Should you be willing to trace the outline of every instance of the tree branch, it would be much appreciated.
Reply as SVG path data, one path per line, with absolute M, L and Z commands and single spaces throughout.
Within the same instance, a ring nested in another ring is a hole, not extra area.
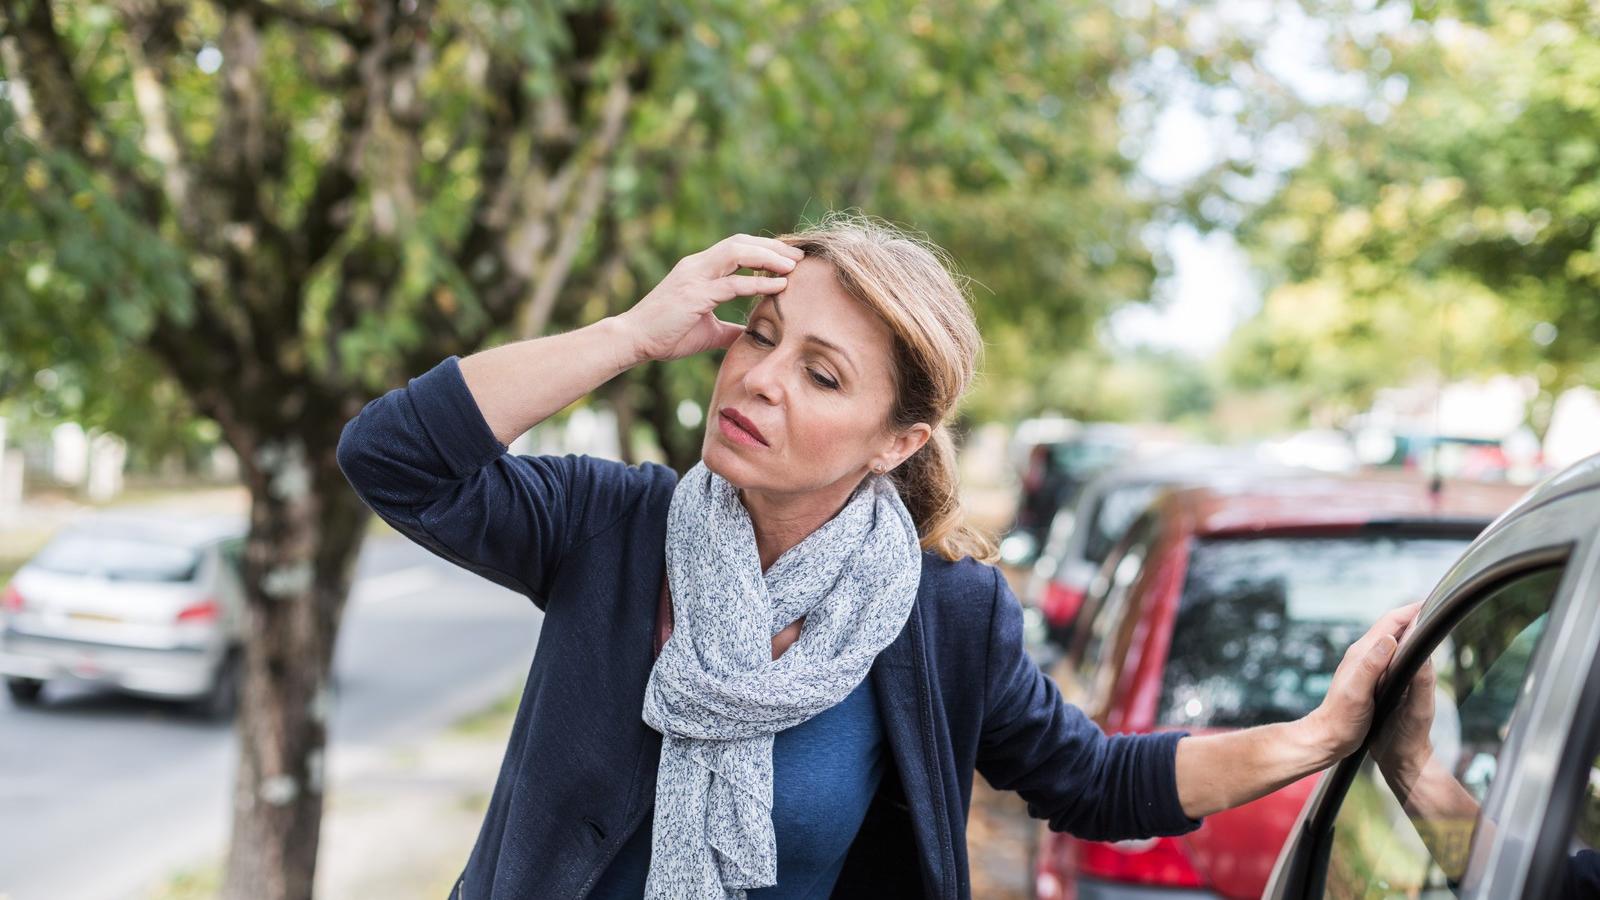
M 181 141 L 181 134 L 174 125 L 167 96 L 167 83 L 162 69 L 152 65 L 146 54 L 146 47 L 160 49 L 171 46 L 172 9 L 125 0 L 120 4 L 129 32 L 125 45 L 129 60 L 135 104 L 144 126 L 141 141 L 141 149 L 161 166 L 165 205 L 174 212 L 186 236 L 197 246 L 204 246 L 208 239 L 193 192 L 194 178 L 189 169 L 186 150 Z
M 71 56 L 57 30 L 49 0 L 0 0 L 21 66 L 21 74 L 47 142 L 58 150 L 74 153 L 111 179 L 125 202 L 133 206 L 138 216 L 151 223 L 158 223 L 162 210 L 160 191 L 113 158 L 109 136 L 98 119 L 72 69 Z
M 419 2 L 406 14 L 393 9 L 371 11 L 359 57 L 343 83 L 337 146 L 329 162 L 322 167 L 303 213 L 296 243 L 298 269 L 305 274 L 326 257 L 354 220 L 348 205 L 361 183 L 361 162 L 376 134 L 380 118 L 385 116 L 413 138 L 406 152 L 415 152 L 415 138 L 427 117 L 422 105 L 421 71 L 433 50 L 423 38 L 435 5 L 430 2 Z M 412 171 L 399 173 L 409 190 Z M 395 90 L 402 79 L 410 80 L 409 90 Z
M 620 140 L 631 104 L 631 93 L 624 78 L 618 77 L 608 90 L 597 133 L 593 140 L 586 171 L 571 213 L 562 218 L 561 234 L 556 247 L 546 259 L 539 273 L 533 299 L 525 306 L 519 332 L 523 338 L 532 338 L 542 333 L 556 299 L 566 282 L 589 225 L 594 221 L 605 193 L 605 185 L 608 168 Z
M 256 19 L 263 22 L 281 22 L 305 28 L 329 32 L 341 38 L 358 51 L 367 47 L 373 40 L 372 33 L 357 23 L 346 20 L 334 14 L 306 9 L 289 2 L 270 3 L 265 0 L 224 0 L 223 5 L 226 9 L 247 12 Z

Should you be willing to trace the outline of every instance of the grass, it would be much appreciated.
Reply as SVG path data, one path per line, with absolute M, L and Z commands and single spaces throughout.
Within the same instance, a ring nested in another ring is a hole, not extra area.
M 213 862 L 198 868 L 183 870 L 170 877 L 166 883 L 157 888 L 149 895 L 148 900 L 210 900 L 219 894 L 222 881 L 222 867 L 220 862 Z
M 465 716 L 451 726 L 449 732 L 452 736 L 469 737 L 478 737 L 503 734 L 509 732 L 512 721 L 521 699 L 522 690 L 519 686 L 501 697 L 488 707 Z

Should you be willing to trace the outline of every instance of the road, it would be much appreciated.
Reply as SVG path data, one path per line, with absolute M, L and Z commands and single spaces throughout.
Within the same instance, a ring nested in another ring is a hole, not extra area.
M 20 708 L 0 698 L 0 900 L 96 900 L 139 896 L 143 887 L 225 850 L 236 745 L 231 727 L 205 723 L 170 705 L 63 685 L 49 685 L 40 709 Z M 329 755 L 336 758 L 343 750 L 377 748 L 441 728 L 520 685 L 531 659 L 542 617 L 527 599 L 454 567 L 397 537 L 369 539 L 357 569 L 357 581 L 335 656 L 336 689 Z

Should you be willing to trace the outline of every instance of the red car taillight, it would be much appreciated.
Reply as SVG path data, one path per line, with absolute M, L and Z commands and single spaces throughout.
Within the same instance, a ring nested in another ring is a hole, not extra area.
M 14 584 L 9 584 L 6 589 L 3 596 L 0 600 L 0 608 L 9 613 L 20 613 L 25 607 L 24 598 Z
M 1077 615 L 1085 597 L 1085 591 L 1053 580 L 1047 583 L 1040 606 L 1041 611 L 1047 621 L 1053 626 L 1065 626 L 1071 624 Z
M 198 623 L 214 621 L 220 616 L 220 606 L 214 598 L 208 598 L 184 608 L 177 615 L 176 620 L 180 623 Z
M 1149 841 L 1113 843 L 1077 841 L 1080 873 L 1085 876 L 1110 881 L 1169 887 L 1199 888 L 1205 886 L 1179 842 L 1170 838 L 1160 838 Z

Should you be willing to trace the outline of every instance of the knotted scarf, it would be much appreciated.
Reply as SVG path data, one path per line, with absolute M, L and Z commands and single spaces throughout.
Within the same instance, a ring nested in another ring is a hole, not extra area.
M 914 521 L 888 475 L 869 475 L 852 493 L 841 511 L 762 571 L 753 526 L 736 488 L 701 462 L 679 480 L 669 507 L 666 560 L 673 605 L 673 631 L 656 660 L 647 683 L 642 719 L 664 736 L 658 770 L 650 865 L 645 895 L 653 900 L 743 900 L 747 889 L 776 884 L 777 856 L 773 821 L 773 734 L 808 720 L 843 700 L 865 678 L 876 655 L 897 637 L 908 618 L 920 581 L 921 549 Z M 771 654 L 771 637 L 804 615 L 800 637 L 775 661 Z

